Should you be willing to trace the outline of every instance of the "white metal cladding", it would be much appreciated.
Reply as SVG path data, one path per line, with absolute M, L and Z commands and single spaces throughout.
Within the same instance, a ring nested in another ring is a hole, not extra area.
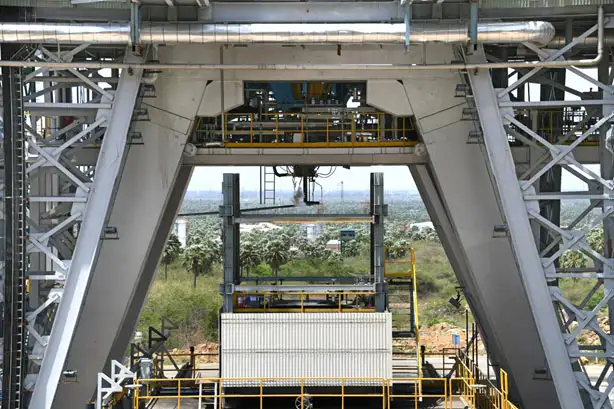
M 387 379 L 392 377 L 392 326 L 390 313 L 294 313 L 236 314 L 222 314 L 221 323 L 222 347 L 222 378 L 320 378 L 307 383 L 330 384 L 336 383 L 322 378 L 370 378 Z M 360 381 L 347 379 L 346 384 L 364 384 L 365 380 Z M 368 383 L 379 383 L 375 380 Z

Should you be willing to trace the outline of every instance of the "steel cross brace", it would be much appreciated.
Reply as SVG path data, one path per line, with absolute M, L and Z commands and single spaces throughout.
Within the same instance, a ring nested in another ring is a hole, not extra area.
M 535 194 L 533 186 L 548 170 L 557 165 L 580 165 L 581 173 L 586 170 L 571 157 L 573 149 L 610 119 L 603 119 L 568 146 L 559 147 L 550 143 L 538 134 L 527 127 L 518 127 L 510 113 L 518 105 L 505 102 L 508 94 L 540 71 L 535 69 L 504 90 L 498 92 L 493 88 L 489 72 L 466 73 L 470 82 L 486 148 L 486 153 L 505 219 L 508 223 L 510 241 L 517 256 L 517 260 L 527 291 L 547 360 L 559 398 L 560 407 L 577 409 L 582 406 L 577 377 L 568 361 L 573 358 L 572 351 L 579 351 L 574 337 L 570 346 L 558 323 L 556 312 L 550 300 L 554 299 L 550 292 L 546 279 L 551 268 L 544 268 L 544 261 L 550 266 L 549 259 L 543 260 L 539 250 L 535 246 L 530 218 L 534 218 L 562 237 L 564 244 L 582 248 L 583 235 L 575 235 L 558 228 L 540 214 L 538 201 L 534 200 L 525 201 L 524 194 Z M 532 139 L 534 144 L 541 145 L 548 149 L 552 159 L 530 176 L 529 181 L 518 181 L 507 139 L 508 133 L 506 123 L 524 132 L 527 139 Z M 566 50 L 559 50 L 550 57 L 553 61 L 573 47 L 572 43 Z M 481 49 L 473 58 L 477 61 L 482 51 Z M 535 276 L 535 271 L 542 271 L 542 277 Z M 585 324 L 582 328 L 590 328 L 590 324 Z M 591 34 L 590 29 L 584 37 Z
M 569 301 L 558 287 L 550 287 L 551 297 L 566 317 L 561 323 L 570 361 L 577 362 L 582 357 L 611 357 L 614 352 L 614 337 L 600 328 L 597 318 L 599 313 L 608 306 L 614 298 L 614 291 L 603 284 L 614 281 L 614 260 L 591 248 L 587 240 L 588 234 L 612 218 L 614 209 L 606 204 L 612 200 L 611 193 L 614 186 L 614 180 L 602 176 L 577 161 L 573 152 L 585 140 L 611 124 L 614 117 L 611 112 L 597 112 L 598 107 L 609 103 L 605 98 L 577 101 L 510 103 L 506 96 L 539 72 L 539 68 L 530 71 L 504 90 L 497 91 L 502 121 L 511 125 L 506 129 L 537 152 L 544 152 L 520 177 L 519 183 L 529 218 L 546 228 L 553 238 L 548 247 L 540 252 L 544 274 L 546 279 L 597 278 L 597 282 L 578 306 Z M 553 144 L 525 123 L 520 122 L 509 109 L 551 107 L 569 107 L 584 106 L 586 115 L 559 139 L 559 143 L 572 139 L 570 146 Z M 540 200 L 563 200 L 570 197 L 590 200 L 590 205 L 565 228 L 556 225 L 540 213 Z M 560 166 L 579 179 L 589 184 L 587 192 L 536 194 L 535 187 L 542 176 L 555 166 Z M 555 262 L 568 251 L 579 251 L 594 261 L 594 267 L 587 268 L 597 273 L 557 273 Z M 611 407 L 608 394 L 612 388 L 608 386 L 604 392 L 593 386 L 585 373 L 575 372 L 576 380 L 580 388 L 588 393 L 593 408 Z M 542 60 L 561 59 L 578 41 L 574 41 L 562 49 L 551 54 L 527 44 Z M 578 343 L 581 333 L 589 331 L 597 335 L 601 341 L 601 352 L 594 351 L 595 347 L 588 348 Z M 576 67 L 569 67 L 569 71 L 590 82 L 607 95 L 614 93 L 612 87 L 588 76 Z M 586 223 L 581 229 L 576 229 L 596 208 L 600 208 L 600 214 Z M 598 115 L 600 119 L 587 130 L 578 135 L 591 118 Z M 589 301 L 599 295 L 598 303 L 590 310 L 585 309 Z M 595 26 L 579 37 L 585 39 L 596 30 Z M 604 368 L 599 384 L 604 379 L 609 369 L 609 364 Z M 556 246 L 560 246 L 554 254 L 549 254 Z M 603 297 L 596 292 L 603 287 Z M 608 379 L 614 380 L 611 374 Z
M 31 85 L 31 93 L 23 99 L 30 101 L 27 106 L 34 114 L 30 114 L 24 126 L 28 134 L 30 151 L 29 164 L 26 171 L 31 183 L 35 180 L 47 184 L 56 179 L 56 191 L 28 198 L 31 206 L 41 203 L 38 217 L 53 219 L 54 222 L 48 230 L 40 228 L 35 220 L 28 218 L 30 233 L 26 250 L 31 253 L 37 252 L 45 256 L 41 259 L 52 262 L 53 274 L 31 275 L 29 280 L 53 282 L 64 286 L 71 264 L 70 249 L 72 237 L 66 233 L 70 227 L 82 220 L 93 179 L 71 163 L 68 154 L 73 147 L 90 143 L 105 132 L 109 112 L 100 112 L 92 121 L 80 116 L 79 106 L 85 106 L 97 108 L 112 107 L 115 96 L 111 88 L 103 88 L 102 84 L 104 77 L 100 77 L 96 71 L 56 70 L 55 73 L 68 72 L 72 81 L 61 86 L 88 98 L 80 103 L 51 102 L 56 97 L 52 94 L 59 83 L 54 82 L 68 77 L 49 77 L 44 81 L 38 81 L 39 77 L 50 70 L 39 68 L 25 78 Z M 59 303 L 63 295 L 63 288 L 54 288 L 48 293 L 47 298 L 28 314 L 28 330 L 35 347 L 32 362 L 39 365 L 49 340 L 50 328 L 37 324 L 39 316 L 46 318 L 53 313 L 48 309 L 51 305 Z M 88 44 L 83 44 L 71 50 L 54 53 L 40 46 L 38 53 L 43 60 L 50 61 L 66 62 L 87 48 Z M 68 114 L 74 119 L 68 124 L 52 117 L 57 114 L 51 112 L 54 107 L 75 106 L 75 111 Z M 27 375 L 29 383 L 33 384 L 37 376 L 31 373 Z M 66 193 L 66 187 L 76 186 L 76 193 Z M 95 82 L 89 75 L 97 76 Z M 41 207 L 44 203 L 53 206 Z M 39 132 L 39 126 L 45 130 Z

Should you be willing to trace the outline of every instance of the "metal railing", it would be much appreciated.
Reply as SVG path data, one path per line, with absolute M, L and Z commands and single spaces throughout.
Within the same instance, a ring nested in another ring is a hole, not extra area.
M 550 142 L 568 145 L 572 143 L 595 124 L 601 117 L 593 115 L 583 109 L 566 107 L 558 110 L 531 110 L 519 111 L 523 114 L 515 118 L 531 129 L 535 129 L 538 134 Z M 600 136 L 599 132 L 595 132 L 579 145 L 584 146 L 598 146 Z M 560 142 L 561 138 L 567 137 L 565 141 Z
M 416 270 L 416 265 L 415 250 L 409 246 L 389 246 L 385 247 L 384 268 L 384 276 L 387 278 L 410 278 L 412 287 L 411 300 L 415 323 L 416 356 L 419 376 L 422 376 L 422 364 L 420 336 L 420 326 L 419 321 Z M 390 272 L 389 267 L 390 263 L 397 266 L 402 265 L 410 266 L 407 271 L 398 271 Z M 395 259 L 398 255 L 401 258 Z
M 476 401 L 476 390 L 474 380 L 469 373 L 467 378 L 400 378 L 394 379 L 372 378 L 249 378 L 225 379 L 219 378 L 173 379 L 175 394 L 161 393 L 162 388 L 168 388 L 169 380 L 149 379 L 139 379 L 134 386 L 133 407 L 138 409 L 142 403 L 147 403 L 155 400 L 173 404 L 178 409 L 190 402 L 197 402 L 197 408 L 201 408 L 205 405 L 211 405 L 215 408 L 221 408 L 225 399 L 239 399 L 253 402 L 253 407 L 263 408 L 274 401 L 294 400 L 297 409 L 309 409 L 314 399 L 325 399 L 329 402 L 335 400 L 339 408 L 343 409 L 354 399 L 369 399 L 381 401 L 381 409 L 388 409 L 392 407 L 392 402 L 396 400 L 407 400 L 413 403 L 407 407 L 417 409 L 422 401 L 427 399 L 441 402 L 440 407 L 452 409 L 455 402 L 461 402 L 473 409 Z M 187 388 L 197 390 L 188 392 Z
M 161 401 L 178 409 L 182 406 L 201 409 L 207 405 L 223 409 L 227 399 L 251 400 L 253 407 L 264 409 L 265 405 L 290 399 L 294 401 L 296 409 L 313 409 L 313 399 L 322 399 L 328 407 L 363 406 L 365 399 L 370 399 L 372 404 L 380 401 L 382 409 L 392 409 L 392 401 L 404 401 L 406 407 L 416 409 L 425 403 L 448 409 L 456 407 L 459 402 L 465 407 L 473 409 L 519 409 L 508 400 L 508 377 L 505 371 L 500 372 L 500 389 L 488 381 L 484 382 L 477 366 L 462 351 L 457 351 L 454 369 L 448 377 L 409 377 L 388 379 L 363 377 L 359 378 L 304 377 L 300 378 L 235 378 L 201 377 L 199 372 L 192 378 L 162 379 L 139 379 L 136 374 L 126 369 L 118 379 L 114 376 L 105 378 L 110 382 L 111 388 L 101 385 L 99 373 L 96 408 L 107 409 L 121 397 L 129 397 L 135 409 L 151 407 Z
M 391 409 L 393 401 L 406 400 L 411 403 L 406 407 L 417 409 L 424 400 L 439 402 L 439 407 L 452 409 L 457 401 L 472 409 L 519 409 L 507 399 L 507 375 L 503 370 L 501 374 L 502 389 L 499 390 L 477 382 L 470 367 L 460 360 L 456 364 L 456 376 L 449 378 L 425 378 L 421 377 L 388 379 L 380 378 L 231 378 L 159 379 L 137 379 L 131 387 L 134 391 L 133 396 L 133 408 L 138 409 L 143 402 L 160 401 L 175 404 L 177 409 L 181 409 L 182 404 L 197 401 L 199 409 L 206 405 L 212 405 L 214 409 L 223 407 L 224 399 L 239 399 L 252 401 L 254 406 L 261 409 L 273 401 L 293 399 L 297 409 L 310 409 L 314 399 L 326 399 L 329 406 L 334 406 L 330 400 L 336 401 L 336 406 L 342 409 L 353 399 L 371 399 L 381 401 L 381 409 Z M 170 387 L 176 394 L 169 392 Z
M 458 350 L 457 353 L 456 365 L 460 368 L 460 373 L 470 373 L 478 386 L 476 390 L 475 403 L 479 408 L 502 409 L 517 409 L 519 408 L 509 401 L 509 382 L 507 372 L 502 369 L 499 372 L 499 387 L 484 375 L 477 364 L 465 354 L 462 350 Z
M 409 246 L 385 246 L 384 272 L 385 278 L 415 278 L 416 271 L 415 252 L 413 248 Z M 392 265 L 401 265 L 409 266 L 408 270 L 398 271 L 390 271 Z
M 269 291 L 265 292 L 236 292 L 233 294 L 234 300 L 233 312 L 299 312 L 303 313 L 316 312 L 375 312 L 374 304 L 368 300 L 376 294 L 371 291 L 349 291 L 327 292 L 306 292 L 284 293 Z M 294 302 L 295 306 L 278 307 L 279 301 L 283 301 L 288 302 Z M 327 301 L 331 306 L 318 306 L 317 302 Z M 369 298 L 363 306 L 359 302 L 361 297 Z M 251 297 L 254 297 L 254 302 L 247 300 Z M 314 306 L 309 305 L 310 302 L 315 302 Z
M 226 114 L 222 117 L 197 118 L 193 141 L 198 144 L 239 148 L 254 147 L 353 147 L 357 146 L 368 147 L 395 147 L 414 146 L 419 143 L 413 117 L 395 117 L 382 112 L 346 112 L 335 113 L 274 113 L 256 114 L 252 113 Z

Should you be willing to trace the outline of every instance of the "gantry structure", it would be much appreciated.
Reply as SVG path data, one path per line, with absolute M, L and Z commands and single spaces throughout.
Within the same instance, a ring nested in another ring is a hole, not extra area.
M 125 352 L 194 166 L 243 165 L 407 165 L 415 180 L 480 329 L 494 365 L 510 372 L 511 396 L 522 408 L 611 408 L 608 395 L 614 385 L 614 338 L 609 325 L 599 325 L 603 313 L 611 321 L 614 308 L 613 208 L 614 168 L 612 133 L 614 98 L 612 58 L 614 2 L 607 0 L 486 0 L 315 2 L 250 2 L 191 0 L 98 1 L 94 0 L 0 0 L 0 36 L 2 76 L 4 257 L 3 262 L 3 408 L 59 409 L 81 407 L 93 396 L 97 375 Z M 247 83 L 280 82 L 363 82 L 365 103 L 387 116 L 410 118 L 418 137 L 385 138 L 385 131 L 364 140 L 356 119 L 349 119 L 349 138 L 328 138 L 336 125 L 325 122 L 325 139 L 309 141 L 302 118 L 288 140 L 280 111 L 264 126 L 269 136 L 262 139 L 247 120 L 231 122 L 228 113 L 245 104 Z M 561 203 L 580 200 L 586 209 L 572 222 L 561 224 Z M 580 304 L 569 300 L 567 280 L 587 281 L 589 290 Z M 587 190 L 567 192 L 560 182 L 563 170 L 586 184 Z M 585 255 L 589 262 L 572 268 L 561 265 L 561 256 L 571 250 Z M 582 366 L 586 359 L 598 359 L 604 366 L 598 378 L 590 378 Z M 587 235 L 603 226 L 604 248 L 589 247 Z M 572 76 L 590 84 L 590 91 L 573 84 Z M 598 344 L 585 344 L 592 332 Z

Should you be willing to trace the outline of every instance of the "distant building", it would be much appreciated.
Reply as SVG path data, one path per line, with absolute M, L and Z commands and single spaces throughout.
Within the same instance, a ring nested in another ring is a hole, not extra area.
M 335 251 L 340 251 L 341 249 L 341 241 L 339 240 L 329 240 L 326 245 L 327 248 L 332 250 Z
M 415 227 L 416 227 L 421 231 L 428 229 L 434 230 L 434 226 L 432 222 L 422 222 L 418 223 L 414 223 L 410 225 L 410 229 L 412 229 Z
M 187 219 L 182 217 L 176 219 L 173 228 L 173 232 L 178 238 L 180 242 L 183 247 L 186 247 L 187 243 L 188 236 L 187 235 Z
M 309 241 L 313 241 L 323 233 L 323 228 L 322 224 L 316 223 L 303 223 L 300 227 L 301 232 L 302 232 Z
M 240 233 L 249 233 L 257 231 L 262 231 L 264 232 L 276 230 L 280 230 L 281 228 L 280 226 L 266 222 L 255 224 L 240 224 Z

